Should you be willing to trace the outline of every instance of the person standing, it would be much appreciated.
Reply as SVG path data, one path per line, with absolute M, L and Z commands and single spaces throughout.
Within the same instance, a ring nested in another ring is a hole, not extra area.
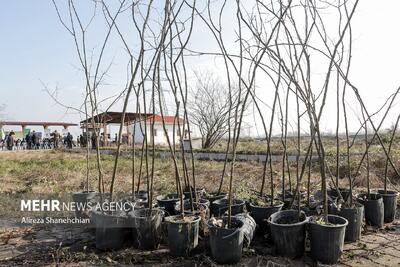
M 95 132 L 93 132 L 92 136 L 91 134 L 92 149 L 96 149 L 97 147 L 97 137 Z
M 26 133 L 25 139 L 27 147 L 27 149 L 31 149 L 32 147 L 32 138 L 29 132 L 27 135 Z
M 86 147 L 86 144 L 87 146 L 84 136 L 82 134 L 79 136 L 80 146 L 82 147 Z
M 53 135 L 54 143 L 54 148 L 57 149 L 59 148 L 59 145 L 60 135 L 57 131 L 56 129 L 52 134 Z
M 13 150 L 15 139 L 15 133 L 12 131 L 11 131 L 8 136 L 7 141 L 7 146 L 8 150 Z
M 32 145 L 33 149 L 37 149 L 39 144 L 39 139 L 35 131 L 33 131 L 32 134 L 31 138 L 32 140 Z
M 67 148 L 72 149 L 73 136 L 69 133 L 71 132 L 68 132 L 66 139 L 67 144 Z

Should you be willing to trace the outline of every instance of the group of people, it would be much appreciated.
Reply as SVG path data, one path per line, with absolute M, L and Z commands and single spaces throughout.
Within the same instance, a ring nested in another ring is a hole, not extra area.
M 96 149 L 98 144 L 101 147 L 105 146 L 107 136 L 102 133 L 99 139 L 95 132 L 88 134 L 84 133 L 78 136 L 74 142 L 72 134 L 68 132 L 67 135 L 63 136 L 56 130 L 51 133 L 49 138 L 42 138 L 41 134 L 34 131 L 26 134 L 24 138 L 16 138 L 16 135 L 14 131 L 11 131 L 7 134 L 6 134 L 4 139 L 0 139 L 0 150 L 25 150 L 48 149 L 57 149 L 63 147 L 68 149 L 72 149 L 74 147 L 81 147 L 83 148 L 89 146 L 93 149 Z M 117 141 L 117 134 L 115 134 L 115 144 Z
M 5 138 L 0 141 L 2 149 L 4 147 L 8 150 L 13 150 L 14 145 L 16 142 L 15 138 L 15 134 L 12 130 L 10 133 L 5 136 Z
M 40 134 L 34 131 L 26 134 L 24 138 L 16 138 L 16 135 L 14 131 L 10 131 L 9 133 L 5 135 L 5 138 L 0 140 L 0 150 L 22 150 L 51 149 L 56 149 L 62 146 L 71 149 L 78 144 L 81 143 L 78 136 L 77 144 L 73 141 L 73 137 L 71 133 L 68 132 L 67 136 L 62 137 L 60 133 L 56 130 L 50 134 L 51 138 L 42 138 Z

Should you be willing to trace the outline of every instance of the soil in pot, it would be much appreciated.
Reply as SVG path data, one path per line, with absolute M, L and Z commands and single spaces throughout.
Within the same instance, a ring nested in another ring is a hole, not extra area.
M 268 199 L 252 199 L 249 204 L 251 210 L 250 215 L 253 217 L 257 224 L 257 232 L 255 232 L 259 235 L 264 235 L 268 228 L 268 219 L 272 214 L 281 210 L 284 204 L 280 201 L 274 201 L 273 207 Z
M 368 198 L 367 194 L 360 194 L 357 199 L 357 201 L 364 205 L 365 216 L 366 224 L 369 225 L 373 226 L 382 227 L 384 223 L 384 206 L 383 199 L 381 195 L 377 193 L 370 193 L 369 198 Z
M 147 208 L 143 209 L 136 209 L 130 212 L 128 215 L 133 224 L 133 240 L 134 246 L 140 249 L 154 249 L 158 248 L 161 240 L 162 230 L 162 224 L 163 212 L 162 210 L 153 208 L 150 213 L 150 209 Z
M 203 203 L 193 203 L 193 206 L 191 204 L 190 200 L 184 200 L 184 214 L 189 215 L 193 215 L 204 216 L 209 217 L 209 208 L 207 204 L 208 203 L 208 200 L 206 200 L 207 202 Z M 181 212 L 180 200 L 175 205 L 175 213 L 178 214 Z M 193 207 L 193 211 L 192 208 L 192 206 Z
M 194 210 L 191 210 L 192 205 L 190 204 L 190 200 L 184 200 L 184 214 L 187 215 L 191 215 L 200 216 L 199 229 L 200 236 L 204 236 L 207 231 L 206 223 L 210 216 L 210 212 L 209 208 L 206 204 L 202 203 L 193 203 L 193 206 Z M 175 205 L 176 213 L 179 214 L 180 212 L 180 202 L 177 202 L 176 207 Z
M 274 244 L 276 248 L 277 254 L 283 256 L 290 258 L 296 258 L 304 255 L 305 247 L 306 225 L 308 222 L 306 215 L 302 210 L 300 213 L 300 217 L 298 210 L 285 210 L 283 211 L 279 211 L 275 213 L 270 216 L 269 221 L 272 239 Z
M 394 191 L 390 191 L 388 190 L 387 189 L 386 194 L 384 190 L 378 190 L 378 193 L 382 196 L 384 205 L 384 222 L 386 223 L 390 223 L 394 221 L 396 213 L 397 205 L 398 192 Z
M 221 198 L 223 199 L 216 200 L 211 204 L 210 209 L 211 215 L 215 216 L 216 217 L 222 216 L 224 213 L 228 211 L 229 204 L 229 200 L 225 198 Z M 245 201 L 238 199 L 234 199 L 233 198 L 231 207 L 232 215 L 236 215 L 237 214 L 242 213 L 246 210 L 244 209 L 245 205 Z
M 363 205 L 359 203 L 355 203 L 354 207 L 341 207 L 341 209 L 336 212 L 337 215 L 347 219 L 348 223 L 346 227 L 345 236 L 345 241 L 350 242 L 354 242 L 358 240 L 360 240 L 361 236 L 363 217 L 364 219 L 364 207 Z
M 345 218 L 335 215 L 328 215 L 328 223 L 321 220 L 310 220 L 310 228 L 309 226 L 310 235 L 311 257 L 315 260 L 319 261 L 325 264 L 336 264 L 343 251 L 345 233 L 345 229 L 348 223 L 348 222 Z
M 159 206 L 159 207 L 164 208 L 167 215 L 175 215 L 175 206 L 176 204 L 179 200 L 179 196 L 175 193 L 169 193 L 171 194 L 161 195 L 156 197 L 157 202 Z
M 116 250 L 122 248 L 124 244 L 128 239 L 127 234 L 130 230 L 127 216 L 124 214 L 109 213 L 98 210 L 91 212 L 92 220 L 95 222 L 96 236 L 95 240 L 96 244 L 96 248 L 102 250 Z
M 229 229 L 227 222 L 227 216 L 222 219 L 211 218 L 208 222 L 209 231 L 210 237 L 209 239 L 212 258 L 219 264 L 233 264 L 241 261 L 244 236 L 242 229 L 244 223 L 240 220 L 234 217 L 231 218 L 231 226 Z
M 87 203 L 91 201 L 97 197 L 98 193 L 94 191 L 84 191 L 82 192 L 77 192 L 73 193 L 72 198 L 75 203 L 76 203 L 76 207 L 75 214 L 77 218 L 88 218 L 89 216 L 87 212 L 88 208 L 87 207 Z
M 199 228 L 200 216 L 185 216 L 177 215 L 175 216 L 170 216 L 165 219 L 167 224 L 168 238 L 168 243 L 170 254 L 173 256 L 188 256 L 193 249 L 197 247 L 198 243 L 199 232 Z

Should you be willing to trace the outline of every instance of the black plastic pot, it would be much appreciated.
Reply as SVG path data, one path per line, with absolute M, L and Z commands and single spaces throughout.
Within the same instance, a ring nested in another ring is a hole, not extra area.
M 208 199 L 202 198 L 198 198 L 198 199 L 197 203 L 195 201 L 195 204 L 201 204 L 206 206 L 209 207 L 210 205 L 210 201 Z M 190 205 L 191 201 L 192 200 L 188 199 L 185 198 L 184 202 L 190 210 Z M 193 200 L 194 202 L 194 199 Z M 186 211 L 186 208 L 185 209 Z
M 347 201 L 350 194 L 350 190 L 346 188 L 340 188 L 338 189 L 342 197 L 344 202 L 346 202 Z M 339 195 L 336 189 L 331 189 L 327 191 L 327 192 L 330 197 L 338 199 L 339 197 Z
M 101 211 L 93 211 L 91 214 L 92 220 L 95 224 L 96 230 L 96 236 L 95 240 L 96 244 L 96 248 L 102 250 L 116 250 L 121 248 L 126 240 L 127 232 L 129 232 L 128 222 L 128 218 L 125 216 L 110 214 L 105 213 Z
M 370 193 L 370 197 L 368 198 L 367 199 L 367 194 L 360 194 L 357 199 L 360 203 L 364 205 L 365 216 L 366 224 L 369 225 L 373 226 L 382 227 L 384 223 L 384 206 L 383 199 L 381 195 L 377 193 Z
M 256 222 L 258 226 L 257 233 L 259 234 L 263 234 L 266 232 L 268 225 L 268 219 L 272 214 L 281 210 L 284 204 L 281 202 L 271 207 L 266 207 L 254 205 L 252 202 L 249 203 L 251 211 L 250 213 Z
M 200 236 L 205 236 L 208 231 L 207 227 L 206 226 L 206 222 L 210 216 L 210 211 L 208 205 L 207 207 L 208 200 L 204 199 L 203 203 L 193 203 L 193 206 L 194 210 L 192 211 L 191 209 L 190 200 L 184 200 L 184 214 L 187 215 L 192 215 L 199 216 L 200 220 L 199 225 L 199 230 Z M 181 207 L 180 206 L 180 202 L 177 202 L 175 209 L 176 209 L 176 213 L 179 214 L 180 212 Z
M 76 204 L 75 214 L 77 218 L 86 218 L 90 217 L 85 213 L 88 209 L 87 207 L 87 203 L 94 199 L 98 194 L 97 192 L 93 191 L 85 191 L 81 192 L 77 192 L 73 193 L 72 198 L 73 200 Z
M 195 193 L 194 189 L 193 187 L 191 191 L 188 189 L 190 188 L 186 188 L 184 192 L 185 199 L 190 199 L 190 192 L 192 193 L 192 198 L 195 199 L 195 198 L 196 192 L 199 199 L 200 198 L 204 191 L 204 189 L 197 189 Z
M 352 242 L 356 242 L 354 241 L 360 240 L 361 236 L 363 217 L 364 219 L 364 207 L 363 205 L 359 203 L 355 203 L 355 207 L 353 208 L 348 208 L 342 207 L 336 214 L 344 218 L 348 221 L 348 225 L 346 226 L 345 237 L 345 241 Z
M 181 215 L 177 215 L 173 216 L 166 217 L 167 228 L 168 234 L 168 243 L 170 254 L 173 256 L 188 256 L 193 249 L 197 247 L 198 243 L 199 232 L 199 228 L 200 216 L 189 216 L 182 219 Z
M 233 264 L 239 262 L 242 256 L 242 252 L 244 236 L 243 232 L 241 229 L 243 225 L 242 221 L 232 216 L 231 220 L 232 224 L 232 228 L 217 227 L 210 223 L 210 220 L 208 225 L 210 233 L 210 237 L 209 239 L 212 258 L 219 264 Z M 227 217 L 223 217 L 225 223 L 227 221 Z
M 193 203 L 193 207 L 194 209 L 192 212 L 192 206 L 190 202 L 190 200 L 184 200 L 184 214 L 189 215 L 196 215 L 200 216 L 203 211 L 205 216 L 209 216 L 209 208 L 207 204 L 208 202 L 209 204 L 208 200 L 203 200 L 202 202 L 198 203 Z M 181 212 L 181 210 L 180 201 L 178 201 L 175 206 L 175 213 L 177 214 Z
M 378 190 L 378 193 L 382 196 L 384 205 L 384 222 L 386 223 L 390 223 L 394 221 L 396 213 L 397 205 L 398 192 L 394 191 L 390 191 L 388 190 L 387 189 L 386 194 L 384 190 Z
M 278 197 L 284 204 L 282 208 L 283 209 L 289 209 L 290 203 L 294 201 L 293 200 L 295 192 L 291 192 L 287 190 L 286 192 L 285 190 L 285 200 L 283 201 L 283 196 L 281 192 L 280 194 L 279 192 Z M 301 200 L 304 200 L 306 197 L 306 193 L 301 191 L 300 194 Z M 296 199 L 295 201 L 297 201 L 297 196 Z
M 150 209 L 146 208 L 147 209 L 136 209 L 128 214 L 130 220 L 132 220 L 134 228 L 133 229 L 133 236 L 134 246 L 140 249 L 145 249 L 143 250 L 152 249 L 157 249 L 161 241 L 162 229 L 162 225 L 163 211 L 159 209 L 152 209 L 150 214 Z
M 148 199 L 148 192 L 144 190 L 140 190 L 136 192 L 135 191 L 135 196 L 138 196 L 139 198 Z
M 216 200 L 224 198 L 228 195 L 227 194 L 223 192 L 219 192 L 221 193 L 217 195 L 217 192 L 213 192 L 215 193 L 207 193 L 205 197 L 208 201 L 209 199 L 210 205 Z
M 278 254 L 285 257 L 294 258 L 302 256 L 304 254 L 305 246 L 306 224 L 308 223 L 308 219 L 303 211 L 300 212 L 300 218 L 297 210 L 287 210 L 283 211 L 279 211 L 273 214 L 269 217 L 269 221 L 272 239 L 275 246 Z
M 129 195 L 128 197 L 124 197 L 119 201 L 124 202 L 129 202 L 132 207 L 132 209 L 148 208 L 148 200 L 145 196 L 145 195 L 135 193 L 135 196 Z
M 221 199 L 217 200 L 216 200 L 211 204 L 210 209 L 211 215 L 213 215 L 216 217 L 222 216 L 227 210 L 228 212 L 229 203 L 228 199 L 224 198 Z M 233 215 L 239 214 L 244 212 L 245 202 L 242 200 L 237 199 L 233 199 L 231 208 L 232 214 Z
M 318 215 L 317 214 L 318 212 L 317 211 L 314 206 L 314 208 L 312 208 L 308 206 L 301 206 L 300 208 L 304 213 L 305 211 L 305 213 L 307 217 L 312 216 Z
M 179 200 L 179 196 L 176 194 L 169 194 L 165 195 L 161 195 L 156 197 L 157 202 L 159 206 L 159 207 L 164 208 L 164 209 L 167 213 L 167 215 L 175 215 L 175 206 L 176 204 Z
M 328 220 L 330 224 L 319 224 L 315 222 L 310 222 L 310 236 L 311 256 L 313 259 L 325 264 L 334 264 L 337 262 L 343 251 L 344 241 L 345 235 L 345 231 L 348 221 L 344 218 L 339 216 L 333 215 L 328 215 Z

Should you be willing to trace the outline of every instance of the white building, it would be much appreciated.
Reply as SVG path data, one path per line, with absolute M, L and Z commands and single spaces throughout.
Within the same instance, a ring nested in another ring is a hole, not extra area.
M 185 133 L 182 133 L 184 121 L 182 118 L 178 118 L 175 116 L 169 116 L 151 115 L 144 121 L 137 122 L 133 124 L 132 135 L 134 132 L 134 143 L 142 143 L 146 135 L 147 141 L 150 145 L 153 141 L 154 136 L 154 143 L 158 145 L 168 145 L 167 138 L 164 129 L 163 124 L 164 120 L 165 125 L 171 145 L 172 145 L 174 137 L 175 139 L 175 144 L 178 145 L 180 144 L 180 137 L 179 133 L 178 122 L 179 122 L 182 137 L 184 138 L 187 132 L 185 129 Z M 146 124 L 147 134 L 145 134 L 145 122 Z M 153 124 L 154 119 L 154 129 L 152 128 Z

